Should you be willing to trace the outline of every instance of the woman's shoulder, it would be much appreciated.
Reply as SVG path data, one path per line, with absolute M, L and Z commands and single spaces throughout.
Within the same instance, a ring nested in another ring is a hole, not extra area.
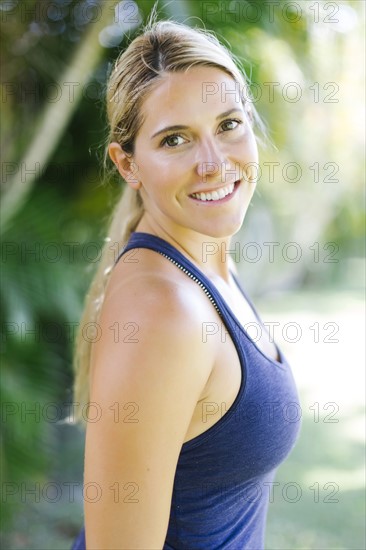
M 214 340 L 208 343 L 202 336 L 205 321 L 210 321 L 215 313 L 209 301 L 198 285 L 173 265 L 166 266 L 167 260 L 163 258 L 151 258 L 152 251 L 144 250 L 136 263 L 117 264 L 111 275 L 99 320 L 101 339 L 94 345 L 92 365 L 94 387 L 98 387 L 102 380 L 106 391 L 111 392 L 125 383 L 126 373 L 137 372 L 136 385 L 141 375 L 147 384 L 158 377 L 162 380 L 169 378 L 173 372 L 175 376 L 174 382 L 166 383 L 166 389 L 175 393 L 182 387 L 199 396 L 203 389 L 212 371 L 218 353 L 218 343 Z
M 169 353 L 172 347 L 177 353 L 181 353 L 187 348 L 198 355 L 207 368 L 211 369 L 218 352 L 218 343 L 213 338 L 209 346 L 202 335 L 206 322 L 212 323 L 220 321 L 216 311 L 201 288 L 194 281 L 168 260 L 150 249 L 139 249 L 134 262 L 121 262 L 123 255 L 112 271 L 99 317 L 100 330 L 103 336 L 94 348 L 99 348 L 99 353 L 109 355 L 130 353 L 130 345 L 126 351 L 126 344 L 135 342 L 134 353 L 141 355 L 145 349 L 162 353 Z M 113 332 L 118 335 L 120 346 L 114 346 Z
M 195 322 L 200 324 L 209 317 L 215 317 L 215 312 L 210 302 L 198 284 L 163 256 L 150 249 L 139 248 L 131 250 L 121 257 L 118 263 L 114 266 L 108 286 L 104 302 L 104 308 L 124 308 L 145 315 L 152 314 L 169 315 L 170 323 L 180 323 L 190 325 Z

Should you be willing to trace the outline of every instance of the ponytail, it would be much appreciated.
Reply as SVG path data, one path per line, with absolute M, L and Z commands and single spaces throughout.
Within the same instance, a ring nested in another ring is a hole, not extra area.
M 121 250 L 128 240 L 131 234 L 135 229 L 143 214 L 143 207 L 141 198 L 138 192 L 126 185 L 112 215 L 101 257 L 100 262 L 86 298 L 83 313 L 77 334 L 74 355 L 74 401 L 79 404 L 75 411 L 74 421 L 86 424 L 82 412 L 89 401 L 89 373 L 92 342 L 85 337 L 84 327 L 89 323 L 98 324 L 100 312 L 111 271 L 116 260 L 116 250 Z

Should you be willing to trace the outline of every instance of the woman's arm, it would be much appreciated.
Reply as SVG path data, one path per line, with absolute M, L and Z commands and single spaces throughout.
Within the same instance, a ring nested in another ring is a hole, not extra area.
M 87 422 L 84 486 L 86 538 L 87 550 L 102 549 L 159 549 L 163 547 L 167 532 L 175 471 L 181 447 L 199 397 L 209 377 L 214 361 L 214 349 L 202 340 L 202 318 L 199 314 L 199 307 L 193 308 L 187 289 L 166 280 L 140 275 L 119 287 L 111 300 L 106 299 L 100 321 L 101 337 L 93 349 L 93 372 L 90 401 L 97 404 L 90 409 L 90 419 L 100 411 L 100 420 Z

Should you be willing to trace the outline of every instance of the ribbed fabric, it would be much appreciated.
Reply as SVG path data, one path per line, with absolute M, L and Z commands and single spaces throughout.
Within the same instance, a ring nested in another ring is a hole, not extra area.
M 264 354 L 246 332 L 217 289 L 201 271 L 171 244 L 156 236 L 141 232 L 134 232 L 119 257 L 134 248 L 148 248 L 162 254 L 200 285 L 219 313 L 236 348 L 242 369 L 242 382 L 234 403 L 212 427 L 182 445 L 176 469 L 168 530 L 163 550 L 260 550 L 264 548 L 266 516 L 276 469 L 287 456 L 295 444 L 301 424 L 301 410 L 298 395 L 290 366 L 282 351 L 276 346 L 280 361 L 273 360 Z M 85 533 L 83 529 L 71 550 L 85 550 Z M 236 283 L 251 307 L 258 321 L 262 325 L 259 315 L 234 274 Z

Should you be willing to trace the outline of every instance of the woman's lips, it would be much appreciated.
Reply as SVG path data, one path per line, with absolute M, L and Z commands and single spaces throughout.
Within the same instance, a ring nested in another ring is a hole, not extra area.
M 234 188 L 232 192 L 221 199 L 213 200 L 203 200 L 190 196 L 188 197 L 197 203 L 207 206 L 208 205 L 222 204 L 229 201 L 236 193 L 236 191 L 238 187 L 242 180 L 238 180 L 234 182 Z

